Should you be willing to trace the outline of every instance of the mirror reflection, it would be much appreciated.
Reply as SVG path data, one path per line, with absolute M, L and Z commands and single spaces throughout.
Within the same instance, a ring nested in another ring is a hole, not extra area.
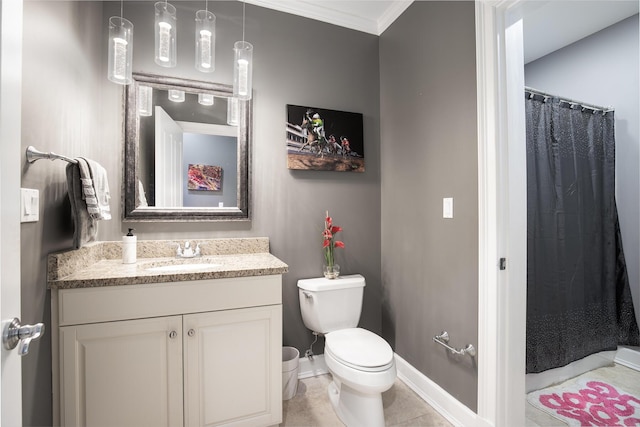
M 142 220 L 205 220 L 248 219 L 248 162 L 247 153 L 249 130 L 249 103 L 233 99 L 231 86 L 189 80 L 139 74 L 134 74 L 134 84 L 127 87 L 125 149 L 125 219 Z

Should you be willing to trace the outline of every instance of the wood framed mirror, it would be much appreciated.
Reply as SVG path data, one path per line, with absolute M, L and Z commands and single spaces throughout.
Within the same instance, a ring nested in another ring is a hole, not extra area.
M 123 219 L 127 221 L 250 221 L 250 158 L 252 107 L 251 101 L 240 101 L 234 98 L 232 86 L 207 82 L 138 73 L 133 73 L 134 82 L 126 87 L 124 106 L 125 116 Z

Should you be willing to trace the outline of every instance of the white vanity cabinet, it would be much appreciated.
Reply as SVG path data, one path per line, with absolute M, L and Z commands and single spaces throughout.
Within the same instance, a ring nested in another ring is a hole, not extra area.
M 58 321 L 53 328 L 59 348 L 54 350 L 54 361 L 59 367 L 59 374 L 54 368 L 54 406 L 59 409 L 58 417 L 62 426 L 213 426 L 222 425 L 245 426 L 266 426 L 280 423 L 282 418 L 281 358 L 282 332 L 281 275 L 270 275 L 181 282 L 52 290 L 52 318 Z
M 180 316 L 155 318 L 60 327 L 62 373 L 61 391 L 63 426 L 181 426 L 183 421 L 182 356 L 183 348 L 181 336 L 182 320 Z M 172 339 L 168 335 L 175 330 L 180 331 L 180 335 Z

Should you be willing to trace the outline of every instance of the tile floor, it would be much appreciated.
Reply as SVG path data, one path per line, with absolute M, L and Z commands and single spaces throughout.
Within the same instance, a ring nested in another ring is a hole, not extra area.
M 330 374 L 300 380 L 296 396 L 289 400 L 283 402 L 283 423 L 279 426 L 307 427 L 344 426 L 335 415 L 327 394 L 327 387 L 331 380 Z M 397 379 L 393 387 L 382 395 L 385 414 L 385 422 L 386 426 L 411 427 L 431 426 L 436 427 L 452 426 L 451 424 L 418 396 L 401 381 Z M 591 374 L 606 380 L 630 392 L 640 392 L 640 372 L 618 365 L 593 370 Z M 564 426 L 568 425 L 526 403 L 526 427 L 534 427 Z
M 283 402 L 283 423 L 279 426 L 311 427 L 344 426 L 335 414 L 328 397 L 327 389 L 332 377 L 328 374 L 299 380 L 297 394 L 290 400 Z M 383 394 L 383 403 L 385 415 L 385 422 L 386 426 L 419 427 L 423 426 L 438 427 L 447 427 L 452 425 L 401 381 L 397 378 L 392 388 Z

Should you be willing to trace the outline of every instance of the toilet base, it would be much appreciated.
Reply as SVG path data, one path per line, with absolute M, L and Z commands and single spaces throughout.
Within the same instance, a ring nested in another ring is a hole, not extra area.
M 334 375 L 333 379 L 328 388 L 328 395 L 335 412 L 343 423 L 348 427 L 385 427 L 382 397 L 381 393 L 367 394 L 362 393 L 337 380 Z

